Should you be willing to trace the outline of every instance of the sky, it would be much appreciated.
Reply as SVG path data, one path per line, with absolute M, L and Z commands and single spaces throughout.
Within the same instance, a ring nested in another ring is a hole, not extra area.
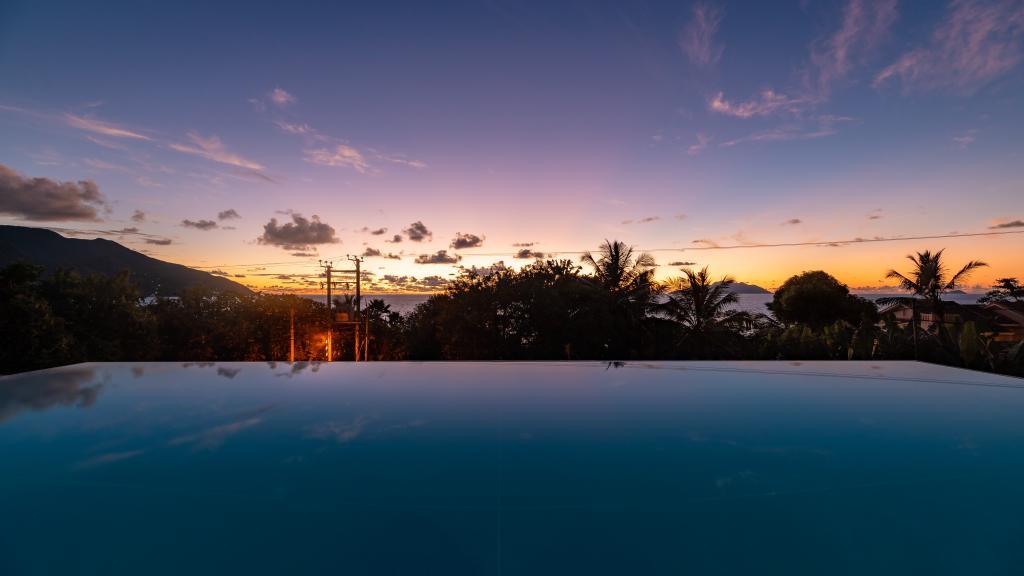
M 577 258 L 606 239 L 618 239 L 655 254 L 660 279 L 680 275 L 680 268 L 708 266 L 712 274 L 773 288 L 804 270 L 824 269 L 854 288 L 884 288 L 889 267 L 907 271 L 907 253 L 944 248 L 951 267 L 978 258 L 991 264 L 970 279 L 978 289 L 1002 277 L 1024 274 L 1024 0 L 697 2 L 520 2 L 516 1 L 331 3 L 59 2 L 6 0 L 0 11 L 0 224 L 46 227 L 79 238 L 105 237 L 158 258 L 223 274 L 259 290 L 318 290 L 319 259 L 347 268 L 346 255 L 365 255 L 367 292 L 437 290 L 462 267 L 523 266 L 540 257 Z

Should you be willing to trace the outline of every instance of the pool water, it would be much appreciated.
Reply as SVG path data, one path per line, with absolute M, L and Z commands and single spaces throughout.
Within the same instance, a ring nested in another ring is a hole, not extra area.
M 85 364 L 0 378 L 0 575 L 49 574 L 1024 574 L 1024 380 L 911 362 L 656 362 L 613 365 L 590 363 Z

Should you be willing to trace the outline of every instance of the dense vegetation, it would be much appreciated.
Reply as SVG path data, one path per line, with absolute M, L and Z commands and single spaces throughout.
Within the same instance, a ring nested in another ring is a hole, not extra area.
M 371 334 L 367 355 L 370 360 L 741 359 L 918 359 L 979 369 L 1024 375 L 1024 344 L 994 341 L 990 328 L 970 321 L 919 327 L 919 320 L 900 324 L 890 315 L 881 315 L 874 303 L 849 293 L 848 288 L 823 271 L 806 272 L 788 279 L 775 293 L 767 315 L 736 310 L 731 277 L 714 279 L 707 270 L 687 270 L 682 277 L 656 283 L 654 259 L 619 242 L 606 242 L 596 254 L 584 254 L 581 265 L 569 260 L 540 260 L 521 269 L 466 270 L 443 291 L 404 316 L 392 311 L 382 300 L 371 300 L 362 310 Z M 216 292 L 199 287 L 179 297 L 143 301 L 127 274 L 82 276 L 64 271 L 45 277 L 40 268 L 18 262 L 0 270 L 0 336 L 8 345 L 0 349 L 0 366 L 5 373 L 83 361 L 212 361 L 288 359 L 291 340 L 290 323 L 294 316 L 296 360 L 324 359 L 328 322 L 324 304 L 294 296 Z M 947 279 L 940 252 L 913 255 L 914 270 L 906 275 L 892 271 L 914 300 L 942 308 L 942 294 L 951 290 L 982 262 L 972 262 Z M 1015 278 L 1002 279 L 986 299 L 996 302 L 1019 301 L 1023 295 Z M 335 330 L 333 340 L 335 359 L 352 359 L 352 332 Z M 334 302 L 341 310 L 352 307 L 351 299 Z

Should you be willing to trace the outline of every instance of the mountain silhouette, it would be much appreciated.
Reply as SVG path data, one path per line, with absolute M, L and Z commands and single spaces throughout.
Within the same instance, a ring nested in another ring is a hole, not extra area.
M 179 296 L 187 287 L 200 286 L 215 290 L 246 294 L 252 293 L 247 287 L 223 277 L 150 257 L 109 240 L 98 238 L 90 240 L 68 238 L 48 229 L 5 225 L 0 225 L 0 267 L 16 261 L 23 261 L 42 266 L 50 273 L 58 269 L 74 270 L 81 274 L 99 274 L 110 275 L 128 271 L 143 295 Z

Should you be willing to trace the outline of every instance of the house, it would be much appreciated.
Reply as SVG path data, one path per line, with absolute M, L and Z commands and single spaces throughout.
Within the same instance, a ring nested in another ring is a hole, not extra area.
M 980 326 L 988 327 L 992 323 L 989 315 L 984 312 L 983 306 L 974 304 L 961 304 L 950 301 L 944 301 L 942 313 L 944 323 L 951 328 L 971 320 Z M 924 300 L 919 300 L 916 304 L 916 308 L 919 319 L 919 327 L 925 331 L 931 330 L 932 326 L 940 321 L 939 313 L 935 311 L 930 303 Z M 899 324 L 909 324 L 912 320 L 913 309 L 911 305 L 900 303 L 880 310 L 883 315 L 891 314 Z
M 1024 340 L 1024 302 L 993 302 L 983 306 L 983 310 L 990 317 L 996 332 L 994 339 L 998 341 L 1010 341 L 1014 342 Z
M 969 321 L 974 322 L 979 332 L 989 335 L 997 342 L 1015 342 L 1024 339 L 1024 302 L 1006 302 L 982 304 L 961 304 L 947 300 L 943 304 L 943 321 L 949 329 Z M 921 330 L 927 331 L 940 321 L 939 315 L 928 301 L 919 300 L 916 304 Z M 881 310 L 883 314 L 891 314 L 900 325 L 910 324 L 912 317 L 912 307 L 908 304 L 897 304 Z

